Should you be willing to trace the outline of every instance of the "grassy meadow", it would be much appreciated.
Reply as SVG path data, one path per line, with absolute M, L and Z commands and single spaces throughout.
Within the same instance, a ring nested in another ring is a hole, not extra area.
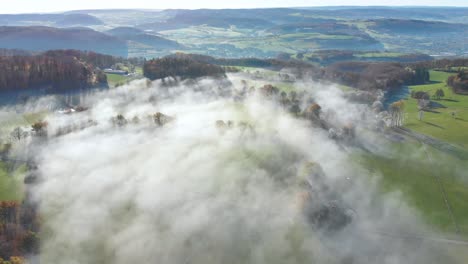
M 24 195 L 23 188 L 23 179 L 26 172 L 26 166 L 20 166 L 12 171 L 5 162 L 0 161 L 0 201 L 21 201 Z
M 384 193 L 393 192 L 401 192 L 406 201 L 420 212 L 427 224 L 447 234 L 456 234 L 456 228 L 445 203 L 441 188 L 440 181 L 446 194 L 461 236 L 468 237 L 468 192 L 468 178 L 464 173 L 468 168 L 468 166 L 457 158 L 410 139 L 406 140 L 400 143 L 392 143 L 391 147 L 393 155 L 387 156 L 365 153 L 359 156 L 356 161 L 367 169 L 380 177 L 381 183 L 381 188 Z M 401 156 L 397 153 L 406 153 Z M 440 182 L 435 178 L 439 176 Z
M 423 91 L 428 92 L 432 97 L 437 89 L 443 89 L 445 96 L 439 100 L 431 99 L 440 106 L 431 112 L 425 111 L 421 121 L 418 117 L 418 110 L 417 99 L 409 98 L 405 101 L 406 116 L 405 127 L 420 133 L 425 134 L 450 143 L 468 148 L 468 96 L 455 94 L 446 84 L 447 78 L 455 73 L 450 73 L 435 71 L 430 71 L 430 84 L 410 86 L 410 91 Z M 455 113 L 454 117 L 451 113 Z

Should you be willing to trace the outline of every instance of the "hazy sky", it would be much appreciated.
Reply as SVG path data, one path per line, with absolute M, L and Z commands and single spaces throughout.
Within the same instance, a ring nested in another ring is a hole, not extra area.
M 378 0 L 239 0 L 231 1 L 209 0 L 173 0 L 169 1 L 147 0 L 8 0 L 2 0 L 3 4 L 0 13 L 48 12 L 84 9 L 124 8 L 137 8 L 156 9 L 179 8 L 195 9 L 198 8 L 255 8 L 262 7 L 315 6 L 357 5 L 407 5 L 430 6 L 468 6 L 468 0 L 384 0 L 386 1 Z

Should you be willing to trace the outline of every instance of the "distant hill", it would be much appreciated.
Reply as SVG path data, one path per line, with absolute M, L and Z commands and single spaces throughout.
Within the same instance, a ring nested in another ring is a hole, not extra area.
M 29 26 L 38 25 L 49 26 L 53 25 L 61 27 L 78 26 L 83 26 L 102 25 L 103 21 L 93 16 L 86 14 L 0 14 L 0 25 L 11 26 Z
M 168 55 L 174 50 L 182 50 L 192 53 L 201 53 L 214 56 L 234 58 L 251 57 L 273 58 L 282 53 L 295 54 L 308 54 L 320 50 L 374 51 L 405 54 L 418 54 L 422 53 L 440 57 L 455 56 L 466 56 L 467 31 L 468 24 L 466 18 L 468 8 L 428 7 L 364 7 L 342 6 L 343 7 L 299 8 L 220 9 L 203 9 L 193 10 L 181 9 L 159 10 L 82 10 L 51 14 L 34 14 L 0 15 L 0 24 L 12 26 L 92 27 L 101 25 L 98 30 L 112 26 L 117 28 L 102 32 L 126 45 L 128 50 L 116 52 L 114 45 L 101 45 L 102 40 L 97 36 L 90 38 L 88 43 L 68 43 L 62 46 L 60 40 L 53 40 L 59 44 L 48 43 L 44 49 L 68 48 L 87 49 L 103 53 L 122 56 L 126 53 L 132 56 L 152 58 Z M 376 60 L 374 55 L 359 56 L 359 60 Z M 409 57 L 396 60 L 401 62 L 414 60 Z M 385 57 L 377 60 L 396 61 Z M 2 45 L 3 36 L 0 36 L 0 49 Z M 18 48 L 10 44 L 8 48 Z
M 13 49 L 6 49 L 0 48 L 0 56 L 27 56 L 38 55 L 38 52 L 26 51 L 27 50 Z
M 406 19 L 415 19 L 424 20 L 428 19 L 442 21 L 466 21 L 466 13 L 468 12 L 468 8 L 464 7 L 381 7 L 371 6 L 367 7 L 357 6 L 344 6 L 342 7 L 327 7 L 317 8 L 311 7 L 309 8 L 305 7 L 300 9 L 309 11 L 309 14 L 313 14 L 317 16 L 332 16 L 350 19 L 378 19 L 383 18 Z
M 65 16 L 61 14 L 0 14 L 0 25 L 15 26 L 29 25 L 36 24 L 36 25 L 41 23 L 43 25 L 51 24 L 55 23 L 61 19 Z
M 332 22 L 326 23 L 300 23 L 284 24 L 273 27 L 267 30 L 267 32 L 285 36 L 283 37 L 291 37 L 291 41 L 301 38 L 306 42 L 330 49 L 366 50 L 379 50 L 383 49 L 383 45 L 378 41 L 365 32 L 356 27 L 357 26 L 342 23 Z
M 86 14 L 71 14 L 67 15 L 64 15 L 64 17 L 58 21 L 56 23 L 57 26 L 86 26 L 103 25 L 104 23 L 99 19 L 93 16 Z
M 355 26 L 342 23 L 332 22 L 326 23 L 298 23 L 284 24 L 273 27 L 267 30 L 270 32 L 279 34 L 296 33 L 313 33 L 332 34 L 336 34 L 359 35 L 368 36 L 366 33 L 360 30 Z
M 79 28 L 73 28 L 63 29 L 39 26 L 37 27 L 0 27 L 0 48 L 15 49 L 20 49 L 32 51 L 42 51 L 56 49 L 72 49 L 94 51 L 100 53 L 123 57 L 127 57 L 128 51 L 127 46 L 125 42 L 115 37 L 89 29 Z
M 144 33 L 144 31 L 140 29 L 132 27 L 118 27 L 104 32 L 106 33 L 115 36 L 122 36 L 135 35 Z
M 170 50 L 177 49 L 182 49 L 185 47 L 184 46 L 175 41 L 169 40 L 165 38 L 153 35 L 147 34 L 138 34 L 136 35 L 126 35 L 118 37 L 125 40 L 132 41 L 144 44 L 152 47 L 156 49 L 166 49 Z
M 143 44 L 154 48 L 159 50 L 164 49 L 170 50 L 179 49 L 183 49 L 184 46 L 177 42 L 164 38 L 163 37 L 145 33 L 143 30 L 131 27 L 119 27 L 106 31 L 106 33 L 127 41 L 131 41 Z
M 255 16 L 247 17 L 225 16 L 221 10 L 218 14 L 215 10 L 211 10 L 207 13 L 201 11 L 205 10 L 195 10 L 193 11 L 182 11 L 176 14 L 172 17 L 163 22 L 148 23 L 136 26 L 141 29 L 147 29 L 157 31 L 176 29 L 192 26 L 205 25 L 213 27 L 226 28 L 233 26 L 240 28 L 248 28 L 252 29 L 259 28 L 267 28 L 275 25 L 271 22 L 263 19 L 256 18 Z
M 468 29 L 468 25 L 464 24 L 447 23 L 443 22 L 431 21 L 415 20 L 393 19 L 379 19 L 375 20 L 370 20 L 371 24 L 370 29 L 389 34 L 423 35 L 443 34 L 450 33 L 461 33 L 466 34 Z

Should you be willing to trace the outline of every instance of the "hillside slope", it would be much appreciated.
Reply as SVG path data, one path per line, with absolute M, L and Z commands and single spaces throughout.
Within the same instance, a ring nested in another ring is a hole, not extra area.
M 4 26 L 0 28 L 0 48 L 15 49 L 20 49 L 32 51 L 42 51 L 56 49 L 72 49 L 94 51 L 100 53 L 118 56 L 126 57 L 128 53 L 126 43 L 118 38 L 101 33 L 90 29 L 80 28 L 59 29 L 59 28 L 37 26 L 31 27 L 12 27 Z

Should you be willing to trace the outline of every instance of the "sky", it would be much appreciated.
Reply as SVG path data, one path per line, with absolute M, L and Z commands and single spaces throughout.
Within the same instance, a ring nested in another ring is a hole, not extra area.
M 208 0 L 176 0 L 166 1 L 144 0 L 44 0 L 0 0 L 0 1 L 5 2 L 2 6 L 0 13 L 25 13 L 54 12 L 71 10 L 90 9 L 119 9 L 123 8 L 148 9 L 155 9 L 182 8 L 186 9 L 209 8 L 217 9 L 220 8 L 253 8 L 276 7 L 294 7 L 315 6 L 360 5 L 364 6 L 368 5 L 403 6 L 463 6 L 468 7 L 468 0 L 453 0 L 449 1 L 445 0 L 370 0 L 242 0 L 230 1 Z

